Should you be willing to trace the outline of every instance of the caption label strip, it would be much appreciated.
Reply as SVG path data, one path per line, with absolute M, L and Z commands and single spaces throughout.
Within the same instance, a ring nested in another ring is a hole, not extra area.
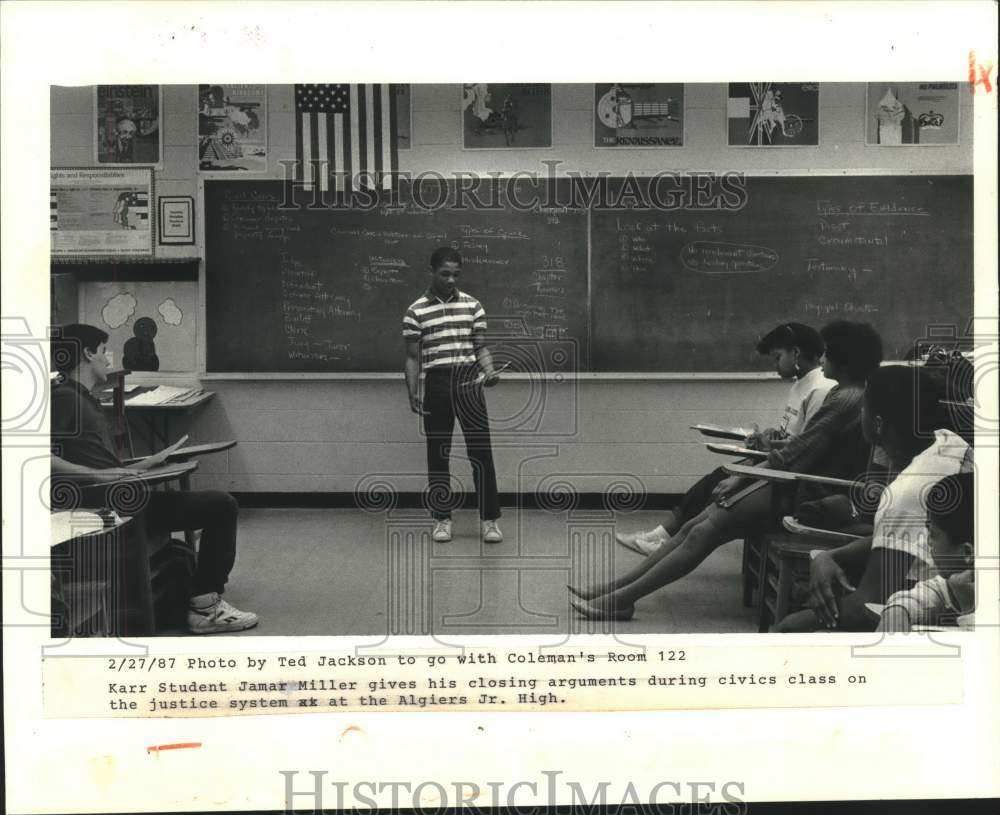
M 909 654 L 900 648 L 875 660 L 853 658 L 850 645 L 800 648 L 754 647 L 723 649 L 658 650 L 651 648 L 501 649 L 456 649 L 447 653 L 284 653 L 126 657 L 47 657 L 43 661 L 45 715 L 50 718 L 180 717 L 279 714 L 327 710 L 336 712 L 430 710 L 443 711 L 606 710 L 940 704 L 959 703 L 962 697 L 962 660 Z

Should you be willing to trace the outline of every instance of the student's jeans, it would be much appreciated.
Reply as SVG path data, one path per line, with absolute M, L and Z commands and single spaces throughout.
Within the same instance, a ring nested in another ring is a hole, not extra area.
M 426 414 L 423 423 L 427 448 L 428 484 L 428 504 L 436 521 L 450 518 L 453 501 L 451 493 L 449 458 L 455 420 L 461 425 L 473 471 L 473 481 L 477 497 L 480 519 L 495 520 L 500 517 L 499 499 L 489 429 L 487 409 L 482 386 L 474 381 L 480 372 L 475 364 L 428 369 L 425 378 L 423 408 Z
M 233 496 L 221 491 L 171 491 L 151 491 L 146 511 L 147 529 L 150 533 L 202 529 L 192 592 L 193 596 L 214 592 L 222 593 L 235 561 L 238 505 Z

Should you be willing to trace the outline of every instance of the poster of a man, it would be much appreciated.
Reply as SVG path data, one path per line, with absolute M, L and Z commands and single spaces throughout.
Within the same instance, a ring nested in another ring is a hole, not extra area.
M 162 156 L 162 140 L 160 122 L 161 100 L 159 85 L 97 85 L 95 91 L 95 159 L 97 164 L 116 165 L 159 164 Z

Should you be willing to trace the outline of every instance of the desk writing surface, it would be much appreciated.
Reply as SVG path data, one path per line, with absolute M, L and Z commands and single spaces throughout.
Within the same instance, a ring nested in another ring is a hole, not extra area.
M 189 412 L 209 401 L 215 396 L 215 391 L 200 391 L 185 399 L 157 404 L 133 404 L 127 396 L 124 401 L 124 407 L 127 412 L 147 412 L 151 413 L 172 412 Z M 102 406 L 107 407 L 112 406 L 110 401 L 103 401 Z

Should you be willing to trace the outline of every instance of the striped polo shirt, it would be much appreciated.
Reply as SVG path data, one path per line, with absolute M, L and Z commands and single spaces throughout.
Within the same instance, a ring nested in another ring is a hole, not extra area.
M 424 370 L 432 368 L 476 363 L 476 358 L 472 340 L 473 332 L 485 332 L 487 328 L 485 311 L 479 301 L 464 292 L 457 290 L 448 300 L 443 301 L 429 290 L 409 307 L 403 319 L 403 337 L 408 340 L 420 339 L 422 366 Z

